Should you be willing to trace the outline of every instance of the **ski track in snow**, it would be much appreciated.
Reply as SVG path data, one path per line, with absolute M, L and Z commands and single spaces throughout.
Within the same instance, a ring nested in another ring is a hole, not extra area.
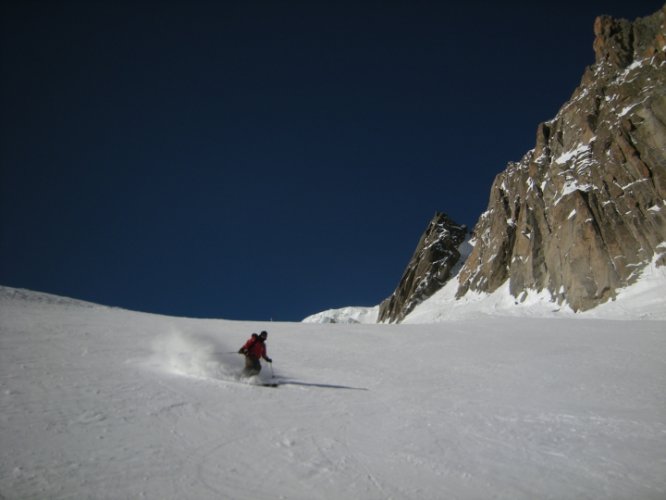
M 0 288 L 0 498 L 325 499 L 352 498 L 375 499 L 495 498 L 502 499 L 666 498 L 666 321 L 608 321 L 596 319 L 556 319 L 483 317 L 425 325 L 321 325 L 178 319 L 70 302 L 32 299 L 30 293 L 14 294 Z M 237 379 L 243 358 L 234 353 L 251 332 L 268 329 L 268 349 L 276 374 L 297 382 L 274 389 L 257 387 Z

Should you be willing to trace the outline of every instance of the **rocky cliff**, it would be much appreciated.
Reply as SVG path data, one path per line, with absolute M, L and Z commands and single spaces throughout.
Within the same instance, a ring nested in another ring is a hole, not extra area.
M 458 298 L 470 291 L 492 292 L 509 279 L 511 293 L 519 299 L 527 290 L 548 290 L 556 302 L 569 304 L 574 310 L 587 310 L 614 297 L 618 288 L 634 283 L 646 264 L 656 257 L 659 264 L 666 264 L 666 212 L 664 205 L 666 192 L 666 6 L 654 15 L 631 22 L 604 16 L 597 18 L 594 26 L 596 62 L 585 71 L 580 85 L 553 120 L 539 125 L 534 149 L 497 176 L 492 187 L 488 208 L 475 227 L 475 246 L 459 275 Z
M 457 224 L 445 214 L 437 213 L 422 236 L 413 255 L 404 272 L 398 286 L 392 295 L 380 304 L 378 318 L 378 322 L 399 322 L 418 304 L 428 298 L 439 289 L 451 278 L 453 269 L 462 257 L 459 248 L 464 241 L 468 233 L 466 226 Z
M 653 258 L 661 265 L 666 263 L 666 55 L 665 7 L 654 15 L 631 22 L 602 15 L 594 23 L 596 62 L 586 70 L 579 86 L 554 119 L 538 126 L 535 148 L 496 177 L 491 190 L 489 204 L 474 228 L 473 249 L 459 274 L 458 299 L 470 291 L 492 292 L 509 280 L 510 293 L 520 301 L 529 290 L 549 291 L 554 301 L 567 304 L 575 310 L 586 310 L 615 297 L 617 289 L 633 283 Z M 400 321 L 420 302 L 431 296 L 450 279 L 451 270 L 460 256 L 457 247 L 464 237 L 464 229 L 439 214 L 428 226 L 395 292 L 380 305 L 379 322 Z

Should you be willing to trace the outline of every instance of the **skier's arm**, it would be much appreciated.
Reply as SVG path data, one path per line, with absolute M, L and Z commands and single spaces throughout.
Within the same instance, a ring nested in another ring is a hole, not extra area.
M 238 353 L 241 354 L 247 355 L 249 351 L 250 347 L 251 348 L 255 341 L 254 337 L 248 339 L 244 345 L 239 349 Z

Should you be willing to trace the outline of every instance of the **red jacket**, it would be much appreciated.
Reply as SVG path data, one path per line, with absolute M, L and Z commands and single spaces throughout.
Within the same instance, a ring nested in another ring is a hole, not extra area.
M 267 359 L 266 347 L 263 341 L 260 337 L 252 337 L 245 343 L 240 350 L 246 352 L 246 355 L 253 357 L 258 359 L 261 358 Z

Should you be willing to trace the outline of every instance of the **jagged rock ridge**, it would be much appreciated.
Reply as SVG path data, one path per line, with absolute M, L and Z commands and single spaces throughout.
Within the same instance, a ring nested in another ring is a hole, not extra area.
M 397 288 L 391 296 L 382 302 L 379 308 L 378 322 L 399 322 L 420 303 L 429 297 L 443 286 L 450 278 L 455 265 L 459 262 L 461 255 L 458 247 L 464 242 L 468 232 L 466 226 L 457 224 L 445 214 L 437 212 L 422 236 Z
M 587 69 L 578 88 L 553 120 L 538 126 L 535 148 L 495 178 L 488 207 L 475 227 L 475 246 L 459 275 L 458 298 L 470 291 L 492 292 L 509 279 L 511 293 L 518 298 L 528 290 L 548 290 L 556 301 L 568 303 L 574 310 L 587 310 L 614 297 L 618 288 L 633 283 L 647 263 L 656 257 L 658 264 L 666 264 L 666 212 L 663 207 L 666 194 L 666 6 L 654 15 L 631 22 L 602 16 L 594 22 L 596 63 Z
M 509 291 L 519 301 L 531 290 L 549 291 L 553 299 L 576 310 L 586 310 L 615 297 L 617 289 L 633 283 L 647 264 L 655 257 L 658 265 L 666 264 L 666 78 L 666 10 L 666 5 L 655 14 L 632 22 L 601 15 L 594 23 L 595 64 L 586 69 L 580 85 L 554 119 L 538 126 L 535 148 L 496 177 L 491 190 L 488 208 L 481 216 L 474 229 L 473 248 L 458 276 L 458 299 L 470 291 L 491 293 L 509 280 Z M 438 213 L 426 230 L 395 291 L 380 305 L 378 322 L 399 322 L 414 308 L 446 284 L 460 258 L 457 248 L 464 238 L 464 229 Z M 462 230 L 442 229 L 448 222 Z

